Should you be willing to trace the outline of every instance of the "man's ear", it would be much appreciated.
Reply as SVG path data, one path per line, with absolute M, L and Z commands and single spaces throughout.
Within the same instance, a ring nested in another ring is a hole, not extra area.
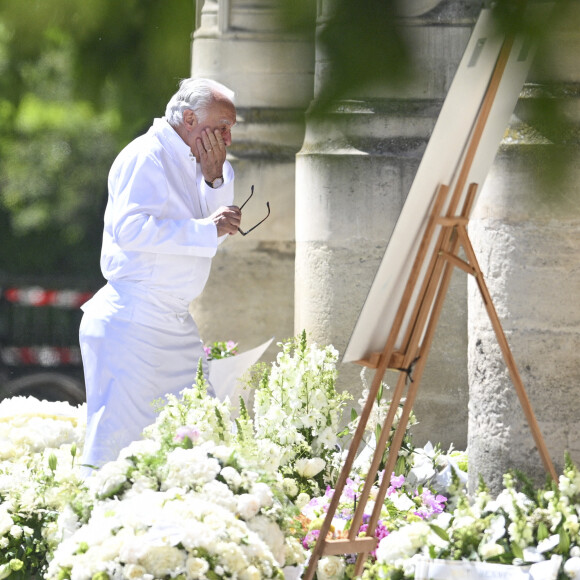
M 189 128 L 193 128 L 197 125 L 198 121 L 196 116 L 192 109 L 185 109 L 183 113 L 183 120 L 185 125 Z

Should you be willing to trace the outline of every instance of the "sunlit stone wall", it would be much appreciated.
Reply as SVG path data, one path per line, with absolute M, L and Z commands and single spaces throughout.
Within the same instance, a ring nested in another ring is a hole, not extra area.
M 318 342 L 333 344 L 341 353 L 345 349 L 401 210 L 479 11 L 479 6 L 451 2 L 410 2 L 407 9 L 414 14 L 402 20 L 411 39 L 418 72 L 414 81 L 402 90 L 384 86 L 362 92 L 353 87 L 350 99 L 335 103 L 332 113 L 323 120 L 308 117 L 304 143 L 296 161 L 296 273 L 295 330 L 306 328 Z M 415 413 L 420 423 L 413 428 L 414 441 L 419 444 L 428 440 L 465 447 L 467 434 L 466 285 L 464 274 L 454 277 L 415 406 Z M 357 399 L 361 389 L 360 366 L 349 363 L 340 366 L 340 387 L 350 390 Z M 323 88 L 332 65 L 317 46 L 315 85 L 315 100 Z M 318 17 L 318 28 L 324 28 L 332 1 L 322 1 Z M 386 382 L 394 386 L 396 376 L 387 373 Z M 366 371 L 367 380 L 372 380 L 372 371 Z
M 543 437 L 557 471 L 562 468 L 565 450 L 569 450 L 576 462 L 580 461 L 580 441 L 578 437 L 580 357 L 580 152 L 576 143 L 562 148 L 554 146 L 551 136 L 554 127 L 529 124 L 529 104 L 545 87 L 546 81 L 557 81 L 550 94 L 557 99 L 563 112 L 577 127 L 580 120 L 580 69 L 577 58 L 580 48 L 580 16 L 574 6 L 554 27 L 551 44 L 540 48 L 539 58 L 547 63 L 541 67 L 539 61 L 531 74 L 479 201 L 469 228 L 470 235 Z M 543 481 L 545 471 L 476 287 L 469 283 L 469 372 L 470 394 L 469 437 L 470 485 L 475 487 L 479 473 L 494 487 L 500 487 L 502 474 L 510 468 L 521 469 Z M 553 180 L 550 175 L 553 160 L 563 162 Z

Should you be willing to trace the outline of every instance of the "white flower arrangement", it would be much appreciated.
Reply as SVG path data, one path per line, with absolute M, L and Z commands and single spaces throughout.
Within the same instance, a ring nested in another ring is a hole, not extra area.
M 281 472 L 286 479 L 286 486 L 292 498 L 303 492 L 311 497 L 322 492 L 337 474 L 333 472 L 340 461 L 340 444 L 347 432 L 340 429 L 345 403 L 352 397 L 346 392 L 338 393 L 335 386 L 337 374 L 336 367 L 338 353 L 331 345 L 321 349 L 314 343 L 308 345 L 305 331 L 300 336 L 280 344 L 282 350 L 273 364 L 255 379 L 254 416 L 253 423 L 255 438 L 260 441 L 260 453 L 266 452 L 262 457 L 264 461 Z M 294 487 L 290 482 L 291 478 L 295 483 Z
M 97 577 L 101 580 L 120 578 L 247 578 L 281 578 L 283 566 L 302 564 L 306 552 L 297 550 L 291 529 L 296 510 L 283 491 L 282 478 L 262 469 L 250 456 L 244 455 L 243 430 L 237 435 L 232 431 L 229 403 L 207 396 L 205 382 L 200 374 L 195 386 L 182 392 L 181 398 L 169 396 L 156 422 L 146 430 L 146 439 L 133 443 L 121 451 L 117 460 L 106 464 L 88 479 L 89 493 L 82 501 L 91 511 L 90 517 L 79 520 L 80 527 L 56 549 L 46 578 L 83 580 Z
M 147 429 L 145 438 L 123 449 L 116 460 L 105 465 L 83 484 L 77 462 L 84 435 L 84 409 L 21 398 L 0 402 L 0 578 L 42 575 L 48 580 L 181 580 L 231 578 L 250 580 L 273 578 L 298 579 L 321 526 L 343 456 L 339 446 L 348 430 L 338 432 L 348 395 L 335 390 L 337 353 L 333 348 L 308 345 L 304 334 L 286 343 L 272 368 L 258 367 L 254 372 L 256 393 L 253 419 L 242 402 L 238 417 L 233 423 L 230 403 L 209 397 L 202 376 L 178 397 L 166 397 L 156 422 Z M 522 478 L 505 475 L 503 492 L 493 498 L 483 484 L 474 498 L 468 498 L 465 489 L 466 454 L 429 445 L 416 450 L 407 432 L 375 532 L 379 545 L 366 564 L 362 579 L 445 578 L 445 562 L 452 562 L 456 573 L 469 564 L 495 567 L 493 573 L 515 578 L 508 570 L 536 570 L 536 577 L 580 579 L 580 473 L 568 458 L 559 482 L 537 490 Z M 357 459 L 358 470 L 349 478 L 330 531 L 337 537 L 345 537 L 373 446 L 389 403 L 382 400 L 386 389 L 382 386 L 371 416 L 367 452 Z M 353 579 L 353 557 L 327 555 L 318 560 L 316 580 Z M 359 533 L 366 533 L 366 522 L 377 496 L 373 486 Z M 359 419 L 351 414 L 351 429 Z
M 57 523 L 59 514 L 63 513 L 72 493 L 82 487 L 75 459 L 80 455 L 84 438 L 86 410 L 84 406 L 75 407 L 63 402 L 40 401 L 33 397 L 16 397 L 0 401 L 0 578 L 22 574 L 28 576 L 42 573 L 47 564 L 46 557 L 61 539 Z
M 148 490 L 122 500 L 110 499 L 96 504 L 88 523 L 79 528 L 72 536 L 59 545 L 45 577 L 47 580 L 69 578 L 80 580 L 97 578 L 215 578 L 228 577 L 244 579 L 281 577 L 280 565 L 266 542 L 232 511 L 215 503 L 203 493 L 184 493 L 179 488 L 165 491 Z M 282 553 L 284 536 L 278 527 L 278 534 L 282 536 Z
M 537 491 L 522 474 L 504 475 L 504 489 L 493 499 L 482 482 L 476 496 L 470 501 L 464 488 L 458 492 L 454 508 L 426 524 L 409 523 L 381 540 L 378 547 L 376 562 L 367 568 L 364 578 L 415 578 L 415 564 L 429 559 L 494 563 L 505 565 L 505 577 L 512 577 L 510 570 L 515 566 L 525 569 L 549 570 L 560 569 L 563 575 L 558 577 L 580 579 L 576 564 L 580 551 L 579 515 L 580 511 L 580 473 L 567 456 L 564 472 L 557 483 L 552 482 Z M 515 489 L 518 483 L 522 491 Z

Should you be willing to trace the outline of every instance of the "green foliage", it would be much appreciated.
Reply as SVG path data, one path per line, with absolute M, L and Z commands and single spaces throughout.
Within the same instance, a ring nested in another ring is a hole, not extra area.
M 192 31 L 194 3 L 189 0 L 166 0 L 162 3 L 149 0 L 128 0 L 120 3 L 110 0 L 46 0 L 31 3 L 18 0 L 4 0 L 0 10 L 0 243 L 3 249 L 0 259 L 0 269 L 14 274 L 36 273 L 83 274 L 96 279 L 97 275 L 108 170 L 116 154 L 131 139 L 145 130 L 153 117 L 163 115 L 166 101 L 176 88 L 178 80 L 189 75 L 189 39 Z

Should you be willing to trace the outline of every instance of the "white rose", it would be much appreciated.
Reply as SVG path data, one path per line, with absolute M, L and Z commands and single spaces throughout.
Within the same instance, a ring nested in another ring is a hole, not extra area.
M 301 509 L 309 503 L 311 498 L 310 497 L 307 493 L 301 492 L 298 496 L 295 502 L 296 506 L 300 509 Z
M 17 525 L 13 525 L 10 530 L 10 535 L 16 539 L 18 539 L 22 536 L 23 532 L 23 528 Z
M 284 478 L 282 483 L 284 491 L 290 498 L 294 497 L 298 494 L 299 490 L 298 486 L 293 478 Z
M 133 464 L 127 460 L 121 460 L 107 463 L 94 474 L 88 481 L 89 488 L 97 498 L 105 498 L 110 497 L 120 490 L 121 487 L 126 483 L 128 470 Z
M 243 494 L 238 497 L 237 509 L 237 513 L 245 520 L 249 520 L 255 516 L 260 509 L 261 505 L 258 497 L 252 494 Z
M 161 446 L 160 443 L 151 439 L 144 439 L 131 442 L 128 446 L 125 447 L 119 452 L 118 459 L 127 459 L 133 456 L 140 455 L 153 455 L 158 452 Z
M 0 505 L 0 536 L 3 536 L 7 534 L 14 524 L 14 522 L 8 511 L 5 507 Z
M 222 469 L 220 473 L 228 485 L 234 488 L 234 490 L 238 489 L 242 482 L 242 478 L 239 472 L 234 468 L 230 466 L 227 466 Z
M 177 547 L 167 546 L 150 546 L 145 554 L 141 559 L 141 563 L 149 573 L 153 574 L 157 578 L 162 578 L 168 575 L 176 576 L 184 569 L 185 563 L 185 553 Z
M 142 579 L 147 572 L 145 568 L 139 565 L 133 564 L 129 564 L 124 566 L 123 571 L 123 578 L 130 580 L 138 580 Z
M 240 575 L 240 580 L 261 580 L 262 576 L 260 572 L 256 567 L 252 565 L 243 571 Z
M 319 560 L 317 568 L 317 576 L 318 580 L 338 580 L 343 578 L 345 567 L 345 563 L 343 559 L 337 556 L 327 556 Z
M 478 549 L 479 554 L 483 560 L 487 560 L 493 557 L 503 554 L 505 550 L 502 546 L 496 543 L 486 543 L 480 545 Z
M 253 495 L 257 496 L 259 500 L 262 507 L 271 507 L 273 503 L 273 494 L 269 486 L 265 483 L 261 482 L 256 482 L 252 487 L 251 491 Z
M 193 557 L 189 557 L 186 562 L 186 571 L 187 577 L 192 579 L 203 578 L 209 569 L 209 564 L 205 559 Z
M 567 576 L 573 580 L 580 580 L 580 557 L 576 556 L 568 559 L 565 563 L 563 568 L 564 572 Z
M 301 476 L 307 478 L 311 478 L 315 476 L 323 470 L 326 466 L 326 462 L 321 458 L 303 458 L 297 460 L 294 467 L 296 472 Z
M 376 553 L 377 561 L 381 563 L 392 563 L 412 557 L 427 540 L 431 532 L 429 525 L 422 521 L 411 523 L 397 530 L 392 532 L 380 541 Z

